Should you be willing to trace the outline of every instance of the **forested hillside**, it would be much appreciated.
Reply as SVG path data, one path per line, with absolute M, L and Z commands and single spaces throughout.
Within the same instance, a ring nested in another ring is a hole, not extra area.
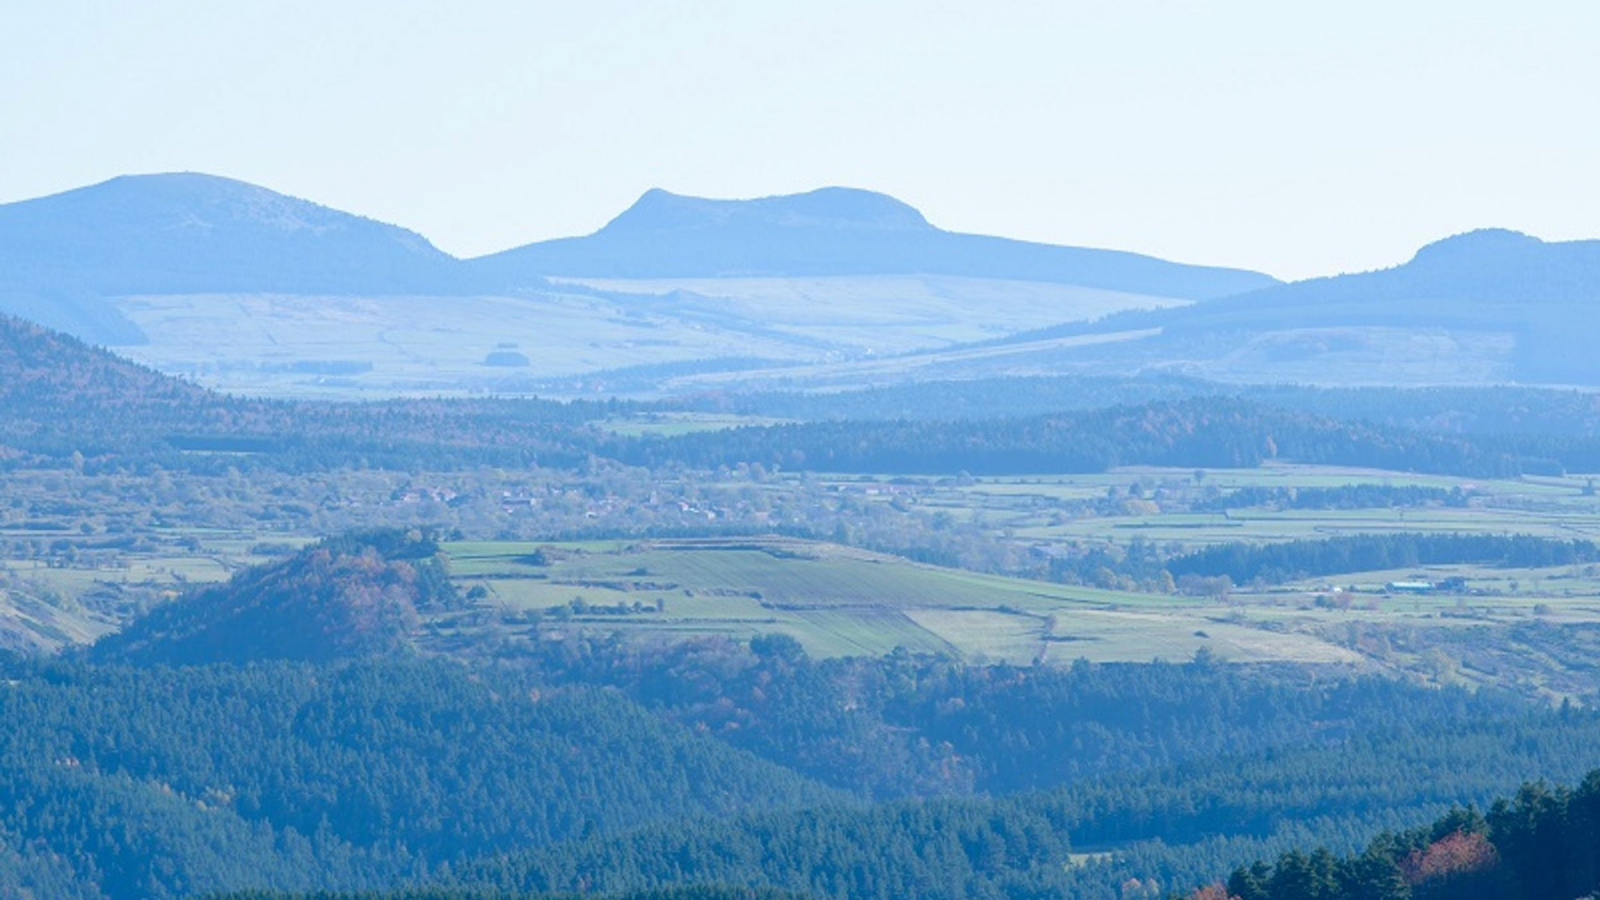
M 1583 467 L 1600 459 L 1600 442 L 1578 438 L 1509 439 L 1420 432 L 1281 410 L 1232 399 L 1201 398 L 1033 417 L 958 421 L 820 422 L 714 432 L 616 447 L 615 454 L 635 464 L 713 466 L 746 461 L 814 471 L 1003 474 L 1100 471 L 1121 465 L 1250 467 L 1277 460 L 1493 477 Z
M 510 658 L 554 681 L 617 687 L 658 713 L 842 789 L 877 798 L 970 793 L 1006 793 L 1061 785 L 1108 773 L 1167 766 L 1215 755 L 1328 742 L 1470 714 L 1497 715 L 1518 711 L 1521 702 L 1505 697 L 1423 689 L 1380 678 L 1336 678 L 1321 682 L 1295 667 L 1251 672 L 1213 663 L 1183 665 L 1162 663 L 1057 667 L 967 666 L 952 659 L 896 653 L 884 658 L 811 659 L 787 635 L 757 637 L 748 648 L 716 641 L 661 647 L 600 640 L 549 641 L 529 650 L 507 652 Z
M 230 466 L 260 466 L 301 471 L 356 466 L 464 465 L 469 463 L 575 465 L 585 459 L 588 437 L 565 434 L 577 425 L 607 414 L 608 405 L 531 400 L 459 401 L 423 400 L 365 404 L 316 404 L 240 398 L 218 394 L 138 365 L 76 339 L 18 319 L 0 317 L 0 466 L 73 465 L 92 471 L 130 469 L 153 463 L 176 470 L 216 470 Z
M 1161 373 L 1132 376 L 1067 376 L 991 377 L 957 381 L 943 380 L 833 392 L 749 392 L 703 391 L 669 401 L 661 406 L 805 420 L 972 420 L 1034 417 L 1046 414 L 1203 397 L 1232 397 L 1261 405 L 1428 432 L 1586 437 L 1600 434 L 1600 398 L 1594 392 L 1511 386 L 1402 388 L 1386 387 L 1339 388 L 1289 384 L 1246 385 L 1221 383 Z
M 125 629 L 104 638 L 92 648 L 97 659 L 171 664 L 286 659 L 313 661 L 391 654 L 407 646 L 420 610 L 447 608 L 459 601 L 433 538 L 419 532 L 373 531 L 322 541 L 282 562 L 245 570 L 227 583 L 160 606 Z
M 247 891 L 213 895 L 212 900 L 579 900 L 584 897 L 588 900 L 805 900 L 802 896 L 786 892 L 761 889 L 708 886 L 704 887 L 674 888 L 609 895 L 581 894 L 511 894 L 494 890 L 447 888 L 414 888 L 380 891 L 286 893 L 269 891 Z
M 560 689 L 441 662 L 395 661 L 319 667 L 284 663 L 169 669 L 51 663 L 10 663 L 0 702 L 0 833 L 16 854 L 0 864 L 38 897 L 168 898 L 221 888 L 374 886 L 417 876 L 464 855 L 608 833 L 646 821 L 842 799 L 800 777 L 653 717 L 636 706 L 599 690 Z
M 1454 803 L 1482 802 L 1534 771 L 1575 778 L 1600 736 L 1593 712 L 1540 710 L 1509 696 L 1430 688 L 1306 667 L 1232 668 L 1204 658 L 1182 665 L 971 666 L 931 655 L 813 661 L 788 637 L 641 646 L 582 632 L 513 647 L 492 637 L 470 664 L 367 641 L 361 623 L 322 610 L 405 584 L 410 604 L 452 603 L 427 536 L 378 531 L 331 540 L 156 610 L 79 661 L 6 661 L 0 787 L 0 880 L 43 900 L 164 898 L 226 888 L 325 889 L 431 883 L 531 891 L 630 891 L 714 883 L 852 898 L 1113 897 L 1130 876 L 1180 888 L 1306 836 L 1350 848 L 1381 828 L 1409 825 Z M 1067 866 L 1073 847 L 1112 848 L 1089 865 Z
M 1287 851 L 1272 863 L 1260 862 L 1235 870 L 1226 882 L 1194 892 L 1191 897 L 1219 900 L 1395 900 L 1493 897 L 1511 900 L 1553 900 L 1591 895 L 1600 888 L 1600 773 L 1597 769 L 1574 788 L 1552 786 L 1544 781 L 1526 784 L 1513 797 L 1496 800 L 1486 813 L 1470 807 L 1453 810 L 1429 826 L 1380 835 L 1359 855 L 1339 857 L 1325 848 Z
M 306 471 L 352 466 L 411 467 L 513 466 L 580 467 L 596 456 L 643 467 L 682 466 L 709 468 L 749 463 L 812 471 L 1005 474 L 1101 471 L 1119 465 L 1250 467 L 1277 460 L 1494 477 L 1600 468 L 1600 439 L 1585 433 L 1504 435 L 1452 433 L 1344 419 L 1215 396 L 1107 407 L 1041 416 L 943 421 L 829 421 L 712 431 L 667 438 L 624 437 L 592 427 L 600 419 L 636 408 L 627 404 L 525 400 L 416 400 L 339 404 L 251 400 L 213 394 L 21 320 L 0 318 L 0 409 L 8 413 L 0 432 L 0 464 L 71 464 L 93 470 L 119 470 L 154 462 L 167 468 L 213 471 L 230 466 Z M 1296 402 L 1315 409 L 1316 403 L 1296 395 Z
M 696 701 L 652 715 L 618 696 L 535 677 L 419 660 L 322 665 L 280 664 L 155 668 L 9 663 L 0 714 L 6 722 L 2 828 L 14 853 L 0 857 L 0 883 L 27 884 L 37 897 L 171 898 L 207 888 L 376 886 L 418 880 L 495 884 L 519 890 L 627 889 L 700 883 L 780 886 L 831 897 L 1111 896 L 1131 872 L 1174 887 L 1219 875 L 1253 855 L 1309 834 L 1347 848 L 1382 827 L 1406 825 L 1451 803 L 1485 800 L 1535 769 L 1573 778 L 1600 732 L 1592 713 L 1540 713 L 1513 702 L 1363 683 L 1304 692 L 1293 683 L 1191 667 L 1085 669 L 1062 681 L 1020 670 L 967 673 L 992 685 L 954 690 L 929 677 L 927 710 L 910 703 L 893 721 L 923 729 L 926 737 L 987 758 L 985 788 L 1002 791 L 1054 781 L 1062 787 L 996 797 L 901 800 L 873 807 L 799 777 L 818 741 L 862 742 L 860 727 L 773 710 L 738 714 L 751 728 L 808 738 L 757 742 L 775 766 L 739 752 L 736 730 L 688 710 L 723 705 Z M 814 706 L 852 685 L 872 694 L 858 666 L 753 679 L 779 694 L 824 680 L 835 686 L 809 695 Z M 1175 706 L 1208 692 L 1228 698 L 1190 721 L 1228 723 L 1192 742 L 1166 709 L 1138 698 L 1166 694 Z M 1094 866 L 1063 868 L 1069 846 L 1121 848 Z M 1168 748 L 1111 762 L 1118 745 Z M 1077 748 L 1054 763 L 1032 748 Z M 677 666 L 679 684 L 703 683 L 705 676 Z M 905 683 L 907 662 L 885 671 L 890 683 Z M 923 789 L 962 789 L 922 776 Z M 1076 701 L 1085 687 L 1104 699 Z M 1104 727 L 1121 738 L 1092 738 Z
M 887 899 L 913 895 L 938 900 L 964 897 L 1119 898 L 1131 880 L 1150 897 L 1209 880 L 1267 851 L 1314 841 L 1355 848 L 1383 828 L 1398 829 L 1443 813 L 1454 803 L 1485 802 L 1517 785 L 1527 768 L 1580 778 L 1597 732 L 1592 716 L 1578 717 L 1476 717 L 1439 730 L 1429 726 L 1365 735 L 1337 747 L 1222 757 L 1206 763 L 1101 779 L 1057 791 L 874 808 L 871 813 L 826 810 L 783 812 L 643 829 L 625 836 L 515 854 L 461 871 L 462 879 L 520 890 L 589 886 L 612 890 L 706 880 L 777 885 L 818 894 Z M 1060 834 L 1074 835 L 1074 848 L 1110 847 L 1113 851 L 1082 866 L 1062 865 Z M 906 838 L 939 821 L 935 839 L 916 857 Z

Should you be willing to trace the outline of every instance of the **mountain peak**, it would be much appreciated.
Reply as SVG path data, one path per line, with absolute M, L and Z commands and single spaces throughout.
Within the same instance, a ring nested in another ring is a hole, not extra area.
M 1454 265 L 1488 258 L 1496 258 L 1533 251 L 1546 245 L 1544 241 L 1521 232 L 1500 228 L 1483 228 L 1451 236 L 1424 246 L 1415 255 L 1411 263 L 1427 265 Z
M 654 187 L 602 229 L 602 233 L 630 233 L 738 227 L 743 228 L 911 230 L 934 230 L 919 211 L 886 194 L 844 187 L 827 187 L 804 193 L 743 200 L 710 199 L 676 194 Z
M 531 244 L 471 261 L 475 268 L 510 283 L 546 276 L 620 278 L 822 277 L 837 276 L 924 275 L 1045 282 L 1164 297 L 1207 298 L 1231 295 L 1277 283 L 1267 275 L 1247 271 L 1183 265 L 1125 252 L 1047 245 L 936 229 L 916 208 L 882 193 L 843 187 L 827 187 L 803 193 L 742 200 L 708 199 L 652 189 L 595 234 Z
M 419 235 L 360 216 L 349 214 L 240 180 L 196 172 L 175 172 L 118 176 L 104 182 L 27 202 L 41 209 L 78 210 L 115 222 L 137 221 L 143 227 L 199 230 L 245 227 L 288 233 L 303 232 L 313 236 L 344 229 L 384 228 L 421 251 L 432 247 Z
M 198 172 L 126 175 L 75 190 L 0 206 L 0 275 L 10 275 L 10 289 L 19 293 L 68 290 L 90 295 L 251 292 L 357 294 L 458 293 L 465 284 L 463 266 L 414 232 L 236 180 Z

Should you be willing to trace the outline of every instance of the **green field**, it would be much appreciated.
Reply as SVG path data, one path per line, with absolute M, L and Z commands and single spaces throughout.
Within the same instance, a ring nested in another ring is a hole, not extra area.
M 850 476 L 828 479 L 828 485 L 870 501 L 912 500 L 920 507 L 1042 544 L 1104 541 L 1125 544 L 1137 538 L 1190 549 L 1216 543 L 1286 541 L 1355 533 L 1396 532 L 1520 533 L 1554 538 L 1600 540 L 1600 499 L 1582 494 L 1587 475 L 1499 480 L 1471 479 L 1346 468 L 1275 464 L 1253 469 L 1225 469 L 1197 470 L 1130 467 L 1097 474 L 957 479 Z M 1404 509 L 1315 510 L 1257 508 L 1191 513 L 1188 505 L 1204 491 L 1226 492 L 1245 487 L 1290 488 L 1334 487 L 1361 484 L 1462 489 L 1472 496 L 1466 508 L 1435 506 Z M 1110 491 L 1118 499 L 1087 515 L 1081 507 L 1106 498 Z
M 939 567 L 840 544 L 771 537 L 682 540 L 616 539 L 552 543 L 534 540 L 457 541 L 447 545 L 454 578 L 473 605 L 466 613 L 430 614 L 425 632 L 441 648 L 466 648 L 487 628 L 513 641 L 530 633 L 604 632 L 647 641 L 786 632 L 819 656 L 887 653 L 897 647 L 1012 663 L 1187 659 L 1203 648 L 1226 660 L 1354 664 L 1460 683 L 1502 684 L 1559 697 L 1595 690 L 1588 633 L 1600 634 L 1600 566 L 1573 566 L 1540 570 L 1463 565 L 1345 573 L 1285 584 L 1242 585 L 1214 596 L 1177 596 L 1113 573 L 1105 589 L 986 574 L 986 570 L 1041 575 L 1050 560 L 1100 548 L 1117 555 L 1141 540 L 1168 556 L 1227 541 L 1265 542 L 1389 531 L 1523 533 L 1558 538 L 1600 538 L 1600 500 L 1585 493 L 1587 477 L 1471 480 L 1338 468 L 1271 465 L 1249 470 L 1123 469 L 1097 474 L 995 478 L 814 475 L 777 472 L 646 478 L 605 473 L 592 482 L 493 472 L 318 483 L 283 482 L 238 508 L 211 504 L 212 528 L 166 528 L 192 504 L 238 490 L 230 477 L 175 487 L 158 511 L 80 499 L 55 502 L 71 484 L 43 478 L 16 481 L 26 512 L 0 524 L 0 540 L 13 549 L 0 563 L 0 643 L 43 650 L 92 639 L 155 604 L 341 528 L 312 524 L 327 515 L 360 522 L 376 516 L 439 517 L 473 535 L 626 528 L 635 515 L 652 515 L 669 527 L 757 529 L 788 521 L 835 522 L 858 544 L 885 547 L 954 547 L 964 568 Z M 1244 487 L 1332 487 L 1346 484 L 1463 488 L 1470 496 L 1464 507 L 1429 503 L 1405 509 L 1308 510 L 1268 506 L 1193 513 L 1194 503 Z M 666 430 L 725 427 L 739 420 L 707 415 L 615 424 Z M 1391 592 L 1389 582 L 1465 579 L 1466 590 L 1422 596 Z M 472 504 L 411 503 L 407 497 L 437 484 L 451 487 Z M 121 491 L 122 481 L 108 478 L 78 489 L 88 498 Z M 308 519 L 278 519 L 289 497 Z M 533 500 L 507 507 L 495 498 L 513 493 Z M 147 523 L 132 537 L 123 523 L 135 516 Z M 543 526 L 511 526 L 534 515 Z
M 1582 694 L 1588 631 L 1600 632 L 1600 569 L 1584 566 L 1529 571 L 1471 564 L 1345 574 L 1290 584 L 1236 588 L 1223 597 L 1191 597 L 1063 585 L 931 566 L 832 544 L 768 539 L 611 542 L 549 545 L 544 566 L 528 561 L 541 544 L 452 544 L 453 568 L 464 589 L 482 586 L 486 605 L 514 612 L 570 607 L 561 620 L 547 615 L 538 627 L 553 632 L 593 629 L 651 640 L 711 634 L 741 638 L 768 631 L 786 631 L 819 656 L 881 653 L 897 647 L 954 653 L 972 661 L 1140 661 L 1189 658 L 1203 648 L 1223 659 L 1347 664 L 1398 671 L 1443 682 L 1508 685 L 1553 697 Z M 1600 501 L 1584 494 L 1585 476 L 1485 481 L 1340 468 L 1273 465 L 1251 470 L 1122 469 L 1100 474 L 1013 478 L 818 477 L 816 487 L 845 503 L 939 516 L 1011 543 L 1050 553 L 1099 544 L 1124 546 L 1140 538 L 1173 553 L 1230 541 L 1265 542 L 1391 531 L 1531 534 L 1557 538 L 1600 539 Z M 1205 514 L 1188 511 L 1197 496 L 1248 487 L 1333 487 L 1350 484 L 1463 488 L 1471 497 L 1464 508 L 1431 504 L 1405 509 L 1312 510 L 1260 507 Z M 1468 592 L 1420 596 L 1391 592 L 1389 582 L 1465 577 Z M 793 480 L 787 476 L 751 489 L 773 493 Z
M 473 612 L 438 615 L 429 625 L 438 650 L 471 645 L 488 620 L 512 641 L 590 632 L 649 642 L 710 637 L 740 639 L 771 632 L 791 634 L 816 656 L 876 655 L 896 649 L 952 654 L 970 662 L 1048 663 L 1186 660 L 1203 650 L 1222 660 L 1247 663 L 1284 662 L 1349 666 L 1445 683 L 1503 686 L 1555 700 L 1592 691 L 1591 660 L 1600 649 L 1600 571 L 1464 569 L 1484 586 L 1470 595 L 1407 595 L 1386 591 L 1386 582 L 1441 572 L 1359 572 L 1336 580 L 1353 591 L 1312 583 L 1234 592 L 1225 598 L 1200 598 L 1093 589 L 939 568 L 841 546 L 784 538 L 534 544 L 479 542 L 446 545 L 459 587 L 478 596 Z M 1497 593 L 1514 580 L 1522 593 Z
M 1202 646 L 1235 661 L 1352 662 L 1355 654 L 1312 636 L 1276 633 L 1218 619 L 1222 611 L 1208 601 L 1060 585 L 928 566 L 836 545 L 779 538 L 731 540 L 670 540 L 607 545 L 447 544 L 454 573 L 463 589 L 485 588 L 484 602 L 515 612 L 569 607 L 570 618 L 546 617 L 539 627 L 550 632 L 589 627 L 644 638 L 720 635 L 743 637 L 765 632 L 789 632 L 816 655 L 879 654 L 896 648 L 955 653 L 968 658 L 1023 663 L 1035 661 L 1188 659 Z M 540 550 L 543 563 L 529 558 Z
M 25 651 L 52 651 L 70 644 L 87 643 L 119 627 L 127 618 L 154 604 L 169 600 L 194 587 L 222 581 L 244 567 L 266 562 L 271 558 L 258 552 L 263 540 L 291 548 L 309 542 L 308 537 L 257 536 L 249 532 L 196 529 L 162 529 L 134 548 L 80 552 L 72 558 L 0 558 L 0 646 Z M 12 539 L 64 540 L 60 531 L 32 532 L 9 528 L 2 533 Z

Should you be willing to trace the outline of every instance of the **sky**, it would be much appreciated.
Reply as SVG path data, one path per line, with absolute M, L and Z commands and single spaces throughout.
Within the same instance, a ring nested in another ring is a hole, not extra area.
M 0 203 L 39 196 L 129 173 L 194 170 L 233 177 L 415 230 L 461 257 L 597 229 L 651 186 L 706 197 L 756 197 L 840 184 L 892 193 L 947 229 L 1066 244 L 1133 250 L 1187 262 L 1250 267 L 1289 279 L 1397 265 L 1427 242 L 1478 227 L 1510 227 L 1553 240 L 1600 237 L 1599 2 L 1450 0 L 1016 2 L 616 0 L 382 0 L 205 0 L 51 1 L 0 8 Z

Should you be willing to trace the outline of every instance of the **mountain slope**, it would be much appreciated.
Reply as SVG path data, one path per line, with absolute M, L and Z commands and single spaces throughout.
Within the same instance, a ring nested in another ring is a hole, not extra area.
M 1094 322 L 1069 322 L 977 345 L 983 352 L 975 365 L 944 367 L 944 377 L 983 377 L 1020 372 L 1124 374 L 1148 370 L 1228 382 L 1291 383 L 1350 386 L 1518 383 L 1600 387 L 1600 365 L 1588 348 L 1590 331 L 1600 323 L 1600 241 L 1548 242 L 1506 230 L 1481 230 L 1441 240 L 1422 248 L 1409 262 L 1389 269 L 1301 281 L 1182 307 L 1119 313 Z M 918 361 L 908 356 L 901 365 L 913 370 Z M 960 347 L 930 353 L 958 354 Z
M 80 406 L 106 405 L 120 408 L 146 403 L 162 407 L 185 401 L 197 401 L 211 395 L 204 389 L 153 370 L 67 335 L 25 320 L 0 314 L 0 405 L 14 418 L 22 411 L 40 414 L 63 411 L 65 404 Z
M 142 366 L 77 339 L 22 320 L 0 315 L 0 465 L 38 463 L 57 466 L 75 457 L 93 467 L 135 465 L 156 461 L 169 468 L 206 467 L 223 459 L 217 452 L 239 453 L 229 464 L 270 464 L 295 468 L 352 465 L 413 465 L 430 458 L 440 466 L 460 465 L 463 458 L 480 459 L 480 450 L 501 455 L 502 464 L 565 465 L 577 459 L 574 441 L 585 442 L 581 424 L 602 414 L 601 408 L 544 401 L 404 401 L 358 404 L 263 401 L 220 394 Z
M 473 266 L 499 280 L 514 283 L 539 276 L 622 277 L 824 276 L 829 275 L 932 274 L 1058 283 L 1160 296 L 1201 300 L 1274 285 L 1270 276 L 1240 270 L 1182 265 L 1132 253 L 1049 245 L 944 231 L 931 225 L 917 210 L 891 197 L 866 191 L 834 187 L 800 194 L 739 201 L 678 196 L 658 189 L 647 192 L 630 208 L 593 235 L 536 243 L 472 261 Z
M 1506 229 L 1481 229 L 1439 240 L 1420 249 L 1409 262 L 1389 269 L 1306 280 L 1258 291 L 1247 300 L 1253 305 L 1289 306 L 1366 301 L 1458 301 L 1464 309 L 1480 304 L 1505 305 L 1524 302 L 1580 304 L 1600 300 L 1600 240 L 1550 242 Z
M 1232 331 L 1282 329 L 1373 328 L 1406 331 L 1428 330 L 1451 339 L 1457 347 L 1506 345 L 1498 366 L 1504 380 L 1600 385 L 1600 369 L 1587 347 L 1587 333 L 1600 322 L 1600 241 L 1547 242 L 1515 232 L 1490 229 L 1454 236 L 1423 247 L 1408 263 L 1386 270 L 1309 280 L 1259 291 L 1202 308 L 1176 311 L 1165 317 L 1173 340 L 1194 345 L 1200 336 Z M 1278 352 L 1306 345 L 1298 341 Z
M 463 265 L 413 232 L 335 210 L 235 180 L 194 173 L 122 176 L 99 184 L 45 197 L 0 206 L 0 310 L 78 331 L 97 322 L 105 335 L 126 340 L 128 327 L 97 298 L 137 294 L 258 293 L 365 295 L 463 293 L 474 283 Z
M 0 743 L 0 896 L 63 900 L 176 900 L 222 890 L 331 888 L 398 884 L 460 857 L 621 833 L 645 823 L 844 801 L 842 795 L 653 715 L 614 693 L 580 688 L 551 688 L 510 672 L 411 659 L 315 666 L 277 662 L 177 668 L 86 665 L 78 661 L 6 662 L 0 714 L 8 724 Z M 7 892 L 20 879 L 34 890 Z

